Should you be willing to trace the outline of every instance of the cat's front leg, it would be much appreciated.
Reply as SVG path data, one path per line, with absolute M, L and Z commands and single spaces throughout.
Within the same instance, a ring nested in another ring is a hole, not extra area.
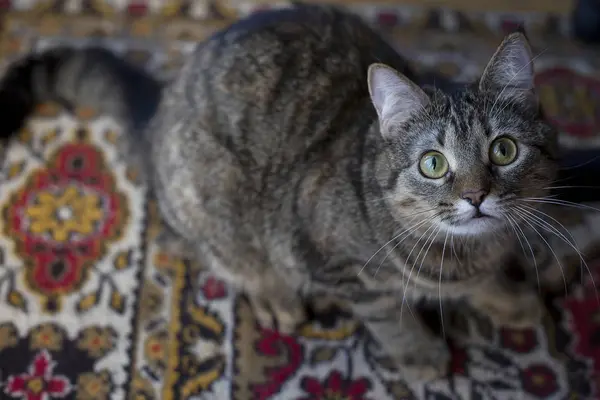
M 290 334 L 294 333 L 299 324 L 306 321 L 306 310 L 304 302 L 298 294 L 293 289 L 282 283 L 278 288 L 264 286 L 257 290 L 247 290 L 248 299 L 260 326 L 267 329 L 272 329 L 284 334 Z
M 541 298 L 536 290 L 529 285 L 510 282 L 504 277 L 498 276 L 486 280 L 472 289 L 467 298 L 468 302 L 476 311 L 490 318 L 493 324 L 497 326 L 505 326 L 515 328 L 529 328 L 537 326 L 540 324 L 545 313 L 545 309 Z
M 224 260 L 213 254 L 209 247 L 201 245 L 195 247 L 168 227 L 164 226 L 163 230 L 158 234 L 155 240 L 162 250 L 179 257 L 191 259 L 198 259 L 210 266 L 213 273 L 245 293 L 252 307 L 255 316 L 260 326 L 267 329 L 273 329 L 285 334 L 290 334 L 294 332 L 298 325 L 306 320 L 305 305 L 296 288 L 292 287 L 278 272 L 268 269 L 260 268 L 264 263 L 252 262 L 251 252 L 246 253 L 247 257 L 240 262 L 234 257 Z
M 408 309 L 408 305 L 404 303 L 404 310 L 396 296 L 385 296 L 366 296 L 353 303 L 353 311 L 356 316 L 361 319 L 365 326 L 380 344 L 385 352 L 392 360 L 402 375 L 409 381 L 430 381 L 447 375 L 450 359 L 450 353 L 446 342 L 432 333 L 423 323 L 419 315 L 415 315 Z
M 294 333 L 299 324 L 306 321 L 306 309 L 304 301 L 300 293 L 300 287 L 305 279 L 300 269 L 287 270 L 275 269 L 268 263 L 263 261 L 263 257 L 248 246 L 240 244 L 236 247 L 237 251 L 222 252 L 218 255 L 212 250 L 215 248 L 204 243 L 199 246 L 199 253 L 205 263 L 209 265 L 214 274 L 229 282 L 232 286 L 242 291 L 247 296 L 259 325 L 264 328 L 276 330 L 284 334 Z

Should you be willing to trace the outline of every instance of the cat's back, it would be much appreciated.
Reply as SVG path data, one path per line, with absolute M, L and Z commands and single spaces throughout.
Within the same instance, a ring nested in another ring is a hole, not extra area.
M 219 140 L 226 140 L 236 152 L 261 165 L 275 155 L 281 160 L 294 158 L 327 135 L 346 132 L 357 123 L 357 119 L 374 118 L 374 111 L 369 105 L 366 73 L 369 65 L 374 62 L 387 63 L 410 75 L 405 62 L 385 41 L 357 16 L 328 6 L 299 5 L 292 8 L 260 12 L 238 22 L 216 34 L 200 45 L 179 79 L 180 91 L 194 110 L 199 121 Z
M 344 182 L 345 164 L 350 162 L 377 116 L 368 96 L 367 71 L 370 64 L 379 61 L 393 66 L 410 76 L 407 66 L 398 54 L 358 17 L 331 7 L 307 5 L 299 5 L 292 8 L 258 13 L 234 24 L 200 44 L 175 81 L 167 88 L 152 129 L 152 161 L 156 190 L 163 213 L 179 233 L 186 237 L 194 237 L 207 230 L 213 232 L 231 230 L 240 233 L 243 226 L 253 230 L 266 221 L 265 210 L 282 210 L 294 203 L 292 187 L 300 187 L 301 182 L 313 182 L 311 192 L 317 197 L 317 186 L 335 188 L 331 181 Z
M 259 12 L 237 22 L 209 38 L 198 50 L 191 75 L 204 74 L 213 78 L 215 89 L 219 89 L 236 98 L 251 94 L 255 100 L 271 101 L 278 95 L 283 95 L 282 85 L 288 84 L 294 91 L 300 90 L 295 84 L 318 80 L 321 85 L 326 85 L 325 79 L 333 80 L 340 77 L 346 78 L 349 84 L 360 82 L 362 88 L 366 88 L 366 70 L 373 61 L 391 64 L 402 72 L 407 70 L 404 60 L 375 32 L 359 17 L 341 9 L 329 6 L 300 4 L 290 8 Z

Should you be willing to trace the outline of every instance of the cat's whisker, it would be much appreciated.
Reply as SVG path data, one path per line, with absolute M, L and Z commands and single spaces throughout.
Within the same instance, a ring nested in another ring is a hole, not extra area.
M 511 216 L 511 218 L 513 221 L 515 228 L 520 234 L 528 247 L 532 257 L 534 264 L 535 271 L 536 275 L 536 280 L 538 285 L 538 289 L 541 291 L 542 287 L 539 272 L 539 266 L 534 252 L 533 247 L 524 230 L 519 226 L 518 222 L 515 218 Z
M 410 260 L 410 257 L 417 246 L 426 234 L 433 228 L 433 229 L 422 246 L 421 245 L 421 250 L 427 243 L 432 234 L 436 231 L 436 226 L 432 224 L 430 227 L 428 227 L 418 239 L 412 247 L 410 251 L 406 257 L 406 261 Z
M 440 311 L 440 319 L 443 339 L 446 340 L 446 336 L 444 322 L 443 308 L 442 303 L 443 303 L 442 296 L 442 284 L 443 268 L 445 252 L 445 248 L 450 231 L 447 231 L 443 246 L 441 257 L 440 269 L 439 276 L 439 283 L 438 292 Z
M 578 255 L 580 259 L 580 267 L 585 266 L 593 282 L 594 279 L 592 273 L 581 251 L 577 246 L 576 240 L 567 228 L 561 223 L 557 220 L 546 213 L 543 212 L 532 207 L 522 206 L 528 208 L 533 212 L 535 212 L 544 215 L 549 218 L 555 222 L 565 230 L 569 235 L 574 242 L 567 242 L 563 236 L 562 240 L 569 244 L 569 246 L 573 248 Z M 544 221 L 548 225 L 552 226 L 545 221 Z M 552 227 L 556 230 L 556 228 Z
M 382 266 L 387 259 L 397 247 L 399 247 L 405 240 L 411 236 L 411 233 L 415 231 L 422 226 L 422 225 L 418 227 L 417 227 L 410 232 L 405 235 L 399 242 L 395 244 L 385 256 L 378 266 L 373 275 L 373 277 L 375 277 Z M 432 225 L 427 228 L 419 238 L 413 247 L 411 251 L 412 254 L 412 251 L 420 241 L 427 233 L 433 226 L 434 225 Z M 429 220 L 424 222 L 430 222 L 432 219 Z M 410 252 L 409 255 L 410 257 Z
M 600 189 L 600 186 L 583 186 L 579 185 L 575 186 L 566 185 L 562 186 L 550 186 L 542 188 L 545 190 L 558 189 L 581 189 L 579 188 L 588 189 Z
M 538 226 L 562 239 L 566 243 L 572 247 L 579 256 L 581 262 L 584 262 L 583 256 L 580 252 L 575 246 L 576 242 L 574 238 L 566 228 L 559 222 L 550 216 L 534 208 L 526 206 L 517 207 L 517 209 L 533 218 L 533 222 Z M 538 212 L 545 216 L 550 218 L 560 225 L 571 237 L 573 239 L 573 243 L 557 229 L 537 215 L 534 215 L 530 210 Z M 525 209 L 524 207 L 531 209 L 529 210 Z
M 559 169 L 563 171 L 579 168 L 591 163 L 599 159 L 600 157 L 600 156 L 595 156 L 595 157 L 580 164 L 578 164 L 574 166 L 559 168 Z
M 409 235 L 411 231 L 418 229 L 421 226 L 429 221 L 434 219 L 437 214 L 434 215 L 421 221 L 402 231 L 396 235 L 394 237 L 384 244 L 370 257 L 357 274 L 357 276 L 361 274 L 364 269 L 365 269 L 372 259 L 388 245 L 399 238 L 401 235 L 405 234 Z
M 534 254 L 533 249 L 525 234 L 514 219 L 509 215 L 505 213 L 505 216 L 516 237 L 518 240 L 523 252 L 524 256 L 527 257 L 527 254 L 521 238 L 522 236 L 529 248 L 532 258 L 534 265 L 536 276 L 537 283 L 538 287 L 538 291 L 542 290 L 538 268 L 537 261 Z
M 597 287 L 594 279 L 593 274 L 582 253 L 576 246 L 576 242 L 575 239 L 569 231 L 559 222 L 550 216 L 543 212 L 532 208 L 533 210 L 542 214 L 558 223 L 571 237 L 573 241 L 572 242 L 561 232 L 556 228 L 546 221 L 545 221 L 540 217 L 533 214 L 533 212 L 526 210 L 521 207 L 518 207 L 522 212 L 527 213 L 533 218 L 539 222 L 535 224 L 558 237 L 570 246 L 576 253 L 580 259 L 580 268 L 585 267 L 591 279 L 592 284 L 595 290 L 598 305 L 600 305 L 600 298 L 597 292 L 596 287 Z
M 391 250 L 387 253 L 383 260 L 381 261 L 374 274 L 373 277 L 375 277 L 377 273 L 383 264 L 389 256 L 404 240 L 410 236 L 410 234 L 407 234 L 406 236 L 402 238 L 402 240 L 393 246 Z M 417 241 L 406 258 L 406 260 L 410 259 L 410 256 L 420 241 L 427 233 L 430 229 L 436 227 L 433 224 L 427 228 L 422 234 Z M 429 220 L 433 220 L 434 216 Z M 413 231 L 417 229 L 419 228 L 414 228 Z
M 441 226 L 438 226 L 436 230 L 432 231 L 432 232 L 428 237 L 424 243 L 420 250 L 417 254 L 413 263 L 411 270 L 415 267 L 417 262 L 418 262 L 420 256 L 424 249 L 425 249 L 422 260 L 420 265 L 422 266 L 429 250 L 435 241 L 437 237 L 437 235 L 441 229 Z M 429 242 L 428 248 L 427 246 L 426 250 L 425 248 Z M 408 279 L 409 281 L 410 279 L 410 273 Z
M 439 225 L 436 231 L 435 228 L 430 235 L 429 235 L 421 249 L 415 258 L 412 266 L 406 279 L 406 284 L 404 288 L 402 301 L 400 318 L 402 318 L 402 309 L 407 297 L 407 293 L 410 282 L 411 277 L 417 262 L 418 262 L 419 256 L 426 245 L 429 241 L 429 245 L 423 257 L 419 268 L 417 272 L 417 279 L 421 268 L 429 250 L 437 237 L 437 235 L 441 229 Z M 409 259 L 407 257 L 407 262 Z
M 573 249 L 578 255 L 582 264 L 584 263 L 589 272 L 589 268 L 585 260 L 581 251 L 577 246 L 576 240 L 567 228 L 561 223 L 557 220 L 546 213 L 532 207 L 525 206 L 521 206 L 522 211 L 527 211 L 522 208 L 527 208 L 530 210 L 530 214 L 534 212 L 542 215 L 552 220 L 558 224 L 570 237 L 572 241 L 568 240 L 560 231 L 542 218 L 538 216 L 534 216 L 540 223 L 548 227 L 553 233 L 559 237 Z
M 453 254 L 457 261 L 459 265 L 461 264 L 460 260 L 456 252 L 454 239 L 454 235 L 451 235 L 451 254 Z
M 569 176 L 567 177 L 559 178 L 552 181 L 547 184 L 552 185 L 568 181 L 574 179 L 574 177 L 573 176 Z
M 528 215 L 517 209 L 512 210 L 517 213 L 527 225 L 529 225 L 534 232 L 538 235 L 547 246 L 550 251 L 553 255 L 556 260 L 562 276 L 565 290 L 564 292 L 566 296 L 568 293 L 568 287 L 566 279 L 564 272 L 564 269 L 560 260 L 556 253 L 552 247 L 546 239 L 530 221 L 532 219 Z
M 405 305 L 409 312 L 413 318 L 418 318 L 414 313 L 408 301 L 404 295 L 403 298 L 402 302 L 400 306 L 400 315 L 399 319 L 401 324 L 403 320 L 403 310 Z
M 534 213 L 542 215 L 542 216 L 550 219 L 561 227 L 570 237 L 573 241 L 572 243 L 576 244 L 576 240 L 569 230 L 559 221 L 547 213 L 533 207 L 525 205 L 518 206 L 518 208 L 524 211 L 527 210 L 532 213 Z M 538 218 L 543 221 L 543 219 L 539 217 Z M 543 222 L 547 223 L 546 221 Z
M 578 256 L 580 260 L 580 271 L 582 271 L 582 279 L 583 275 L 584 267 L 590 278 L 596 294 L 597 304 L 600 305 L 600 298 L 597 292 L 597 286 L 592 272 L 583 255 L 579 249 L 575 245 L 569 241 L 554 227 L 545 221 L 541 220 L 540 222 L 544 223 L 544 225 L 548 225 L 548 228 L 541 226 L 543 224 L 537 224 L 547 231 L 554 234 L 566 243 L 575 251 Z
M 505 199 L 504 199 L 499 202 L 500 204 L 511 203 L 517 200 L 521 201 L 529 198 L 520 198 L 516 196 L 512 196 L 512 197 Z M 560 195 L 558 194 L 547 194 L 549 195 L 543 197 L 543 199 L 547 199 L 553 201 L 553 200 L 557 200 L 556 198 Z M 536 198 L 535 198 L 533 199 L 538 199 Z
M 546 197 L 538 198 L 532 197 L 530 198 L 524 198 L 520 199 L 520 201 L 549 204 L 558 205 L 568 207 L 576 208 L 586 210 L 592 210 L 600 213 L 600 209 L 590 206 L 586 204 L 581 204 L 560 199 L 550 199 Z

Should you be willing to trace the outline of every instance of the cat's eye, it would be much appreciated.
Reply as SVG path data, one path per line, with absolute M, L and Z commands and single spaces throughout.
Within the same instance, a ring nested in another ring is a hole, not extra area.
M 517 146 L 515 142 L 511 139 L 507 137 L 502 137 L 493 141 L 493 142 L 490 148 L 489 156 L 492 163 L 496 165 L 503 166 L 507 165 L 511 163 L 517 158 L 518 152 Z
M 441 178 L 447 174 L 449 168 L 448 163 L 444 155 L 439 152 L 435 151 L 429 151 L 423 155 L 419 163 L 419 168 L 422 174 L 426 177 L 432 179 L 437 179 Z

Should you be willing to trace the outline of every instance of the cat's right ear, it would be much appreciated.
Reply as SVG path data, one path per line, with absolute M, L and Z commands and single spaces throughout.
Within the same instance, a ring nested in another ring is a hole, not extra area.
M 501 98 L 508 100 L 516 101 L 524 105 L 530 105 L 537 106 L 538 100 L 535 90 L 535 74 L 533 62 L 534 58 L 526 36 L 522 32 L 517 32 L 507 36 L 500 45 L 486 67 L 479 82 L 479 87 L 481 91 L 486 91 L 494 93 Z
M 430 100 L 423 90 L 406 77 L 390 67 L 386 65 L 377 63 L 370 66 L 368 70 L 368 84 L 370 96 L 379 118 L 383 133 L 387 131 L 386 126 L 401 124 L 405 122 L 417 112 L 429 104 Z

